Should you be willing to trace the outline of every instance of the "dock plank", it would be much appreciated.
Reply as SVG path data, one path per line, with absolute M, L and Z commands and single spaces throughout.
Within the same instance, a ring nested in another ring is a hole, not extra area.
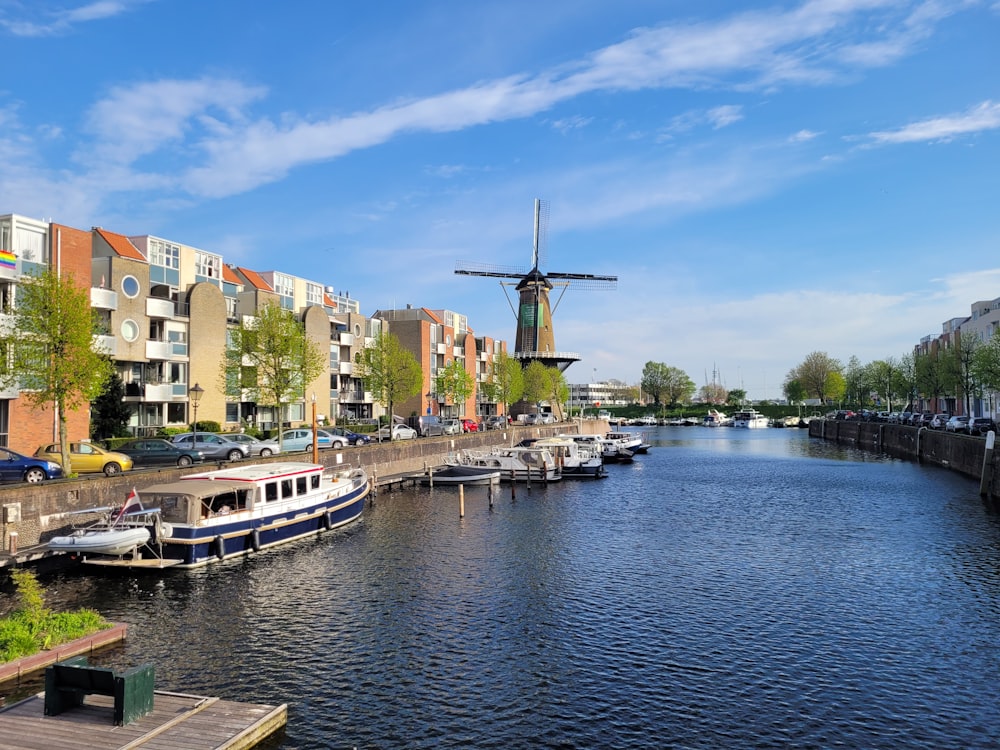
M 44 695 L 39 694 L 0 710 L 0 750 L 156 750 L 208 750 L 218 748 L 249 748 L 284 725 L 287 720 L 286 705 L 276 706 L 227 701 L 214 698 L 155 690 L 153 712 L 128 725 L 116 728 L 113 723 L 113 698 L 96 695 L 88 696 L 84 705 L 55 716 L 44 716 Z

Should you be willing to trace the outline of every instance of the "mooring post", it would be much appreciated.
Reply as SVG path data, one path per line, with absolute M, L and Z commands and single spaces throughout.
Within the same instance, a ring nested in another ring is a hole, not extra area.
M 995 432 L 991 430 L 986 434 L 986 444 L 984 454 L 984 458 L 981 476 L 980 491 L 980 496 L 986 496 L 989 492 L 992 476 L 992 470 L 993 454 L 995 442 Z
M 513 469 L 511 469 L 511 499 L 513 502 L 516 498 L 516 471 Z
M 492 511 L 494 504 L 494 493 L 495 483 L 492 478 L 488 485 L 488 497 L 489 507 Z
M 433 477 L 434 471 L 433 467 L 427 467 L 425 463 L 425 465 L 427 474 L 429 478 L 429 486 L 432 490 L 434 485 L 433 482 Z
M 464 484 L 459 484 L 459 502 L 460 518 L 464 518 L 465 513 L 464 504 Z

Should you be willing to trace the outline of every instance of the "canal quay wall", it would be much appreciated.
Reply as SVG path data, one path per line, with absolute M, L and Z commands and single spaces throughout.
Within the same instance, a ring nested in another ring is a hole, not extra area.
M 0 566 L 18 562 L 34 562 L 51 555 L 43 546 L 49 538 L 68 532 L 72 528 L 69 513 L 90 508 L 121 505 L 133 487 L 140 491 L 150 485 L 174 481 L 186 474 L 222 468 L 228 464 L 212 462 L 184 469 L 172 468 L 130 471 L 114 477 L 100 475 L 32 484 L 10 484 L 0 487 Z M 604 434 L 609 428 L 606 420 L 584 420 L 550 425 L 525 426 L 515 425 L 507 429 L 457 435 L 378 443 L 338 450 L 328 449 L 319 451 L 319 462 L 329 468 L 365 468 L 377 487 L 390 485 L 401 478 L 426 472 L 427 468 L 441 466 L 449 454 L 463 449 L 482 450 L 513 444 L 525 439 L 568 433 Z M 311 452 L 263 458 L 255 458 L 253 462 L 311 461 Z
M 813 420 L 809 423 L 809 435 L 875 452 L 884 453 L 894 457 L 946 468 L 981 481 L 981 494 L 1000 498 L 1000 457 L 997 450 L 987 451 L 985 438 L 899 424 L 862 422 L 845 420 Z

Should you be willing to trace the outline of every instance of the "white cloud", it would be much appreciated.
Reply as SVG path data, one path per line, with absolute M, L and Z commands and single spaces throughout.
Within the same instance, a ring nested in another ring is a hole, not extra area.
M 1000 104 L 987 100 L 969 109 L 963 113 L 949 115 L 923 120 L 892 131 L 881 131 L 870 133 L 869 137 L 877 144 L 887 144 L 921 142 L 948 142 L 960 136 L 1000 128 Z
M 41 3 L 34 3 L 24 6 L 39 16 L 40 20 L 20 18 L 12 19 L 0 17 L 0 26 L 14 36 L 29 37 L 44 37 L 62 34 L 72 31 L 78 24 L 111 18 L 129 11 L 135 6 L 149 0 L 97 0 L 99 1 L 68 9 L 60 9 L 52 12 L 45 10 Z

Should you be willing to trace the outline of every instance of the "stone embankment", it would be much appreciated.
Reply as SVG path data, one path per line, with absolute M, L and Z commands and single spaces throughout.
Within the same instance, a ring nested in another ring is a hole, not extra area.
M 0 520 L 2 535 L 0 550 L 0 566 L 14 561 L 33 561 L 45 556 L 44 541 L 70 529 L 70 511 L 122 504 L 133 487 L 140 490 L 149 485 L 174 481 L 184 474 L 221 468 L 225 465 L 212 463 L 188 469 L 171 468 L 127 472 L 115 477 L 97 476 L 30 485 L 11 484 L 0 487 Z M 552 425 L 520 426 L 471 434 L 379 443 L 339 450 L 328 449 L 319 452 L 319 461 L 329 468 L 364 467 L 378 485 L 404 475 L 418 474 L 444 463 L 448 454 L 463 449 L 488 449 L 495 446 L 512 445 L 526 438 L 578 432 L 602 434 L 610 428 L 605 420 L 583 420 Z M 295 460 L 311 462 L 311 453 L 299 453 L 254 460 L 264 462 Z
M 809 436 L 856 446 L 862 449 L 885 453 L 894 457 L 947 468 L 981 481 L 983 494 L 992 498 L 1000 497 L 1000 485 L 996 482 L 1000 475 L 997 451 L 987 451 L 987 440 L 979 437 L 896 424 L 817 419 L 809 423 Z

